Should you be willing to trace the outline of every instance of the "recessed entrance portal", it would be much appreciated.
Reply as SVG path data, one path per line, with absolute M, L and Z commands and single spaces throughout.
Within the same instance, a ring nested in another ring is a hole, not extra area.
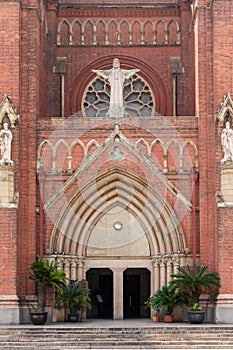
M 123 283 L 123 296 L 124 314 L 124 318 L 134 318 L 149 317 L 149 310 L 145 308 L 144 302 L 145 302 L 150 294 L 150 273 L 147 269 L 139 268 L 138 269 L 134 268 L 130 268 L 125 270 L 124 274 Z
M 87 314 L 87 318 L 113 318 L 113 274 L 111 270 L 102 268 L 94 269 L 95 268 L 88 270 L 87 274 L 88 286 L 91 290 L 92 304 L 92 308 Z

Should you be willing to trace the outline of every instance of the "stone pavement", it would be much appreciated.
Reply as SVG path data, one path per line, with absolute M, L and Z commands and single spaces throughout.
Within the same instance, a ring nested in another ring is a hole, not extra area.
M 154 322 L 148 318 L 144 318 L 146 319 L 140 318 L 142 319 L 126 319 L 122 320 L 102 319 L 90 319 L 84 320 L 80 322 L 75 323 L 63 322 L 51 323 L 47 323 L 43 326 L 39 327 L 53 328 L 66 327 L 89 328 L 127 328 L 160 327 L 183 327 L 187 328 L 188 327 L 192 328 L 195 327 L 205 328 L 220 327 L 218 328 L 232 327 L 233 331 L 233 324 L 222 324 L 204 323 L 200 325 L 197 324 L 193 325 L 188 322 L 174 322 L 170 323 L 158 322 Z M 9 327 L 10 328 L 26 328 L 34 326 L 30 322 L 29 324 L 11 325 L 0 325 L 0 329 Z

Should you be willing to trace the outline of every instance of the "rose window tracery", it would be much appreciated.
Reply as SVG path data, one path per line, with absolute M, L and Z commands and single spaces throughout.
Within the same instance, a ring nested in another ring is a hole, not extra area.
M 152 115 L 155 108 L 154 98 L 150 88 L 147 82 L 138 74 L 134 74 L 133 76 L 128 79 L 124 81 L 124 86 L 123 93 L 125 106 L 125 110 L 126 116 L 135 117 L 147 117 Z M 98 76 L 90 83 L 86 90 L 84 94 L 82 105 L 85 117 L 106 117 L 109 108 L 110 96 L 111 87 L 108 81 Z

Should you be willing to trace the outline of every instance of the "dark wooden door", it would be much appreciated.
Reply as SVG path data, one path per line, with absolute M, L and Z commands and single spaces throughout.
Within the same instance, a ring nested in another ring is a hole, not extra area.
M 124 318 L 139 318 L 140 316 L 140 275 L 124 275 Z

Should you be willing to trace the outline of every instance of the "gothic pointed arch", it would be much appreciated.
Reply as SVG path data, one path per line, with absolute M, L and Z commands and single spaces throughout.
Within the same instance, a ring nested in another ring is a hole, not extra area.
M 73 45 L 80 45 L 83 43 L 81 42 L 82 36 L 82 23 L 76 18 L 72 21 L 71 26 L 71 31 L 73 38 L 72 36 Z
M 130 33 L 130 23 L 128 19 L 127 18 L 123 18 L 119 23 L 119 27 L 120 41 L 121 44 L 127 44 L 129 43 Z
M 16 112 L 12 103 L 10 97 L 5 94 L 5 95 L 1 104 L 0 105 L 0 124 L 3 124 L 3 121 L 6 116 L 9 120 L 11 127 L 14 128 L 16 124 L 17 124 L 19 120 L 19 116 L 15 114 L 17 113 Z
M 145 33 L 144 36 L 144 43 L 147 44 L 153 44 L 154 40 L 154 36 L 155 28 L 154 23 L 149 17 L 143 24 L 143 32 Z
M 94 23 L 89 17 L 88 19 L 84 21 L 82 28 L 82 32 L 84 33 L 84 39 L 85 45 L 89 45 L 93 44 L 93 37 L 94 27 Z
M 38 147 L 37 154 L 37 165 L 38 169 L 42 166 L 49 169 L 52 169 L 52 159 L 54 159 L 54 148 L 52 144 L 49 140 L 46 139 L 42 141 Z M 46 147 L 47 151 L 46 154 L 44 151 Z M 41 164 L 41 161 L 43 157 L 43 164 Z
M 104 170 L 100 172 L 97 178 L 93 178 L 82 188 L 78 189 L 63 208 L 58 220 L 54 227 L 51 238 L 50 249 L 53 252 L 83 256 L 87 256 L 89 247 L 88 243 L 95 227 L 105 215 L 115 208 L 121 208 L 127 212 L 144 235 L 143 239 L 148 242 L 149 252 L 150 256 L 175 252 L 183 252 L 186 248 L 185 240 L 181 224 L 170 202 L 161 197 L 159 191 L 155 191 L 146 184 L 144 180 L 134 173 L 125 169 L 113 167 Z M 131 231 L 132 239 L 136 238 Z M 117 222 L 117 214 L 115 219 Z
M 233 119 L 233 102 L 230 94 L 228 92 L 224 97 L 224 99 L 222 103 L 216 116 L 216 120 L 218 124 L 219 127 L 222 127 L 227 118 L 231 123 L 232 125 Z
M 57 44 L 58 46 L 63 45 L 68 45 L 70 41 L 71 26 L 70 22 L 66 19 L 62 19 L 58 26 L 57 37 Z
M 96 37 L 96 43 L 99 45 L 104 45 L 105 43 L 106 29 L 107 25 L 105 21 L 102 19 L 98 19 L 95 25 Z

